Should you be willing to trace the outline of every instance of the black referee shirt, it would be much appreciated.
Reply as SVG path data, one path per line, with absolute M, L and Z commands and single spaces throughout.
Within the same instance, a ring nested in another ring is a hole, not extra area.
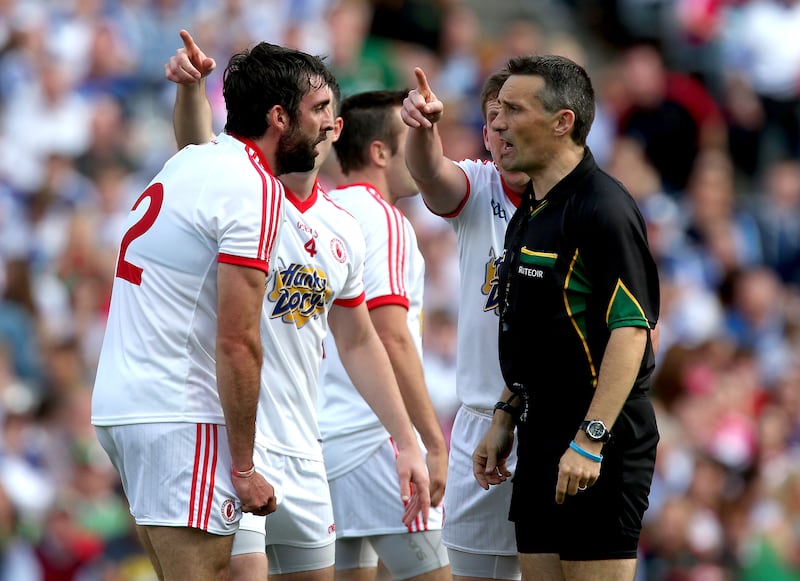
M 598 168 L 588 147 L 583 160 L 540 201 L 536 201 L 530 186 L 507 229 L 505 257 L 500 272 L 501 307 L 499 349 L 501 368 L 507 385 L 522 384 L 536 410 L 539 404 L 574 404 L 585 409 L 593 396 L 600 365 L 610 333 L 615 328 L 629 326 L 654 328 L 658 317 L 659 287 L 656 265 L 649 250 L 644 221 L 633 198 L 619 182 Z M 631 396 L 636 397 L 647 390 L 654 365 L 652 348 L 649 341 Z M 573 409 L 570 415 L 583 413 Z

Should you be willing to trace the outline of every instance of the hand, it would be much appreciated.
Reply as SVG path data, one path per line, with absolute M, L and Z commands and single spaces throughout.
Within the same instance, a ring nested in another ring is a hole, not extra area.
M 234 488 L 241 503 L 242 511 L 252 513 L 259 516 L 265 516 L 273 512 L 277 509 L 277 501 L 273 486 L 261 475 L 256 471 L 252 476 L 246 477 L 241 477 L 233 476 L 232 480 Z
M 441 505 L 444 496 L 447 476 L 448 462 L 447 450 L 443 447 L 442 449 L 433 451 L 429 449 L 426 456 L 426 463 L 430 480 L 430 498 L 432 506 L 437 507 Z
M 398 449 L 396 464 L 401 494 L 405 509 L 402 519 L 403 525 L 410 526 L 419 515 L 421 514 L 423 525 L 427 525 L 431 503 L 430 490 L 430 482 L 428 472 L 418 447 L 414 445 L 414 449 Z
M 489 429 L 475 450 L 472 457 L 473 463 L 473 473 L 478 483 L 483 489 L 488 490 L 491 485 L 496 485 L 506 481 L 511 474 L 506 465 L 506 461 L 512 451 L 514 440 L 514 432 L 513 427 L 504 426 L 493 421 Z
M 404 100 L 401 110 L 401 116 L 404 122 L 411 128 L 430 128 L 441 119 L 443 112 L 443 103 L 434 95 L 429 86 L 425 73 L 421 68 L 417 67 L 414 72 L 417 80 L 417 88 L 411 90 Z
M 216 64 L 214 59 L 206 56 L 195 43 L 189 32 L 181 29 L 180 34 L 185 46 L 177 50 L 175 55 L 171 57 L 164 67 L 166 79 L 181 84 L 189 84 L 194 83 L 207 76 L 215 69 Z
M 557 504 L 562 504 L 567 494 L 573 496 L 595 484 L 600 474 L 601 463 L 584 457 L 568 447 L 559 463 L 559 468 L 555 499 Z

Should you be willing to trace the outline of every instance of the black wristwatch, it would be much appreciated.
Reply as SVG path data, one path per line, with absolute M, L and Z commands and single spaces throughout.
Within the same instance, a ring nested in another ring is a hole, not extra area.
M 520 411 L 519 409 L 512 406 L 508 402 L 504 401 L 498 401 L 494 407 L 493 413 L 497 411 L 497 410 L 501 410 L 509 414 L 516 421 L 518 418 Z M 511 401 L 512 397 L 509 401 Z
M 597 419 L 587 420 L 582 422 L 580 428 L 591 441 L 607 443 L 611 436 L 610 432 L 602 421 Z

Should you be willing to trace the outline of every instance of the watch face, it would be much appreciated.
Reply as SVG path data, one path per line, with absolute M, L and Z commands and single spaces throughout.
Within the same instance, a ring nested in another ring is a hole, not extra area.
M 603 438 L 606 432 L 606 429 L 602 422 L 598 421 L 593 421 L 588 424 L 586 431 L 589 437 L 595 440 L 599 440 Z

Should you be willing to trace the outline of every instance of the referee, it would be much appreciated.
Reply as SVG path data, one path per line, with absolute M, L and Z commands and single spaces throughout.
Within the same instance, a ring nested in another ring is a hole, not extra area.
M 491 427 L 473 456 L 475 477 L 485 489 L 511 476 L 504 463 L 516 429 L 519 461 L 514 475 L 510 519 L 514 522 L 522 572 L 525 580 L 634 580 L 637 547 L 654 468 L 658 433 L 653 408 L 647 395 L 655 362 L 650 334 L 658 318 L 659 286 L 655 263 L 649 251 L 643 218 L 625 187 L 598 168 L 585 142 L 594 117 L 594 94 L 589 76 L 579 65 L 561 56 L 514 57 L 506 64 L 510 74 L 499 95 L 502 110 L 491 125 L 507 143 L 498 161 L 505 170 L 525 171 L 533 181 L 507 229 L 504 260 L 500 275 L 501 303 L 499 355 L 506 388 L 495 409 Z

